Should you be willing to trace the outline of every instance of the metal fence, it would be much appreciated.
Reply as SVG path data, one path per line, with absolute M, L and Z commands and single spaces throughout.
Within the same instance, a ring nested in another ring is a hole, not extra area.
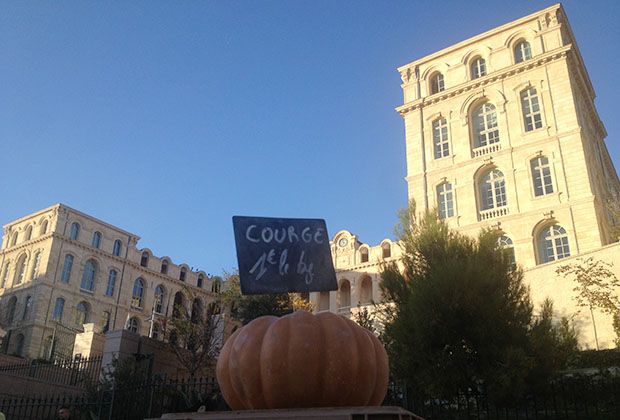
M 413 394 L 405 387 L 391 384 L 387 400 L 384 404 L 399 405 L 428 420 L 505 420 L 509 419 L 542 420 L 570 419 L 581 420 L 620 420 L 620 378 L 611 376 L 580 376 L 559 378 L 549 383 L 546 390 L 520 398 L 515 398 L 503 405 L 493 404 L 486 393 L 475 393 L 461 394 L 452 398 L 436 398 Z
M 516 399 L 505 405 L 494 405 L 484 393 L 461 394 L 453 398 L 436 398 L 413 395 L 405 387 L 391 384 L 385 404 L 401 406 L 427 420 L 522 420 L 555 419 L 573 420 L 615 420 L 620 418 L 620 378 L 608 376 L 594 377 L 560 378 L 550 383 L 546 391 L 520 399 Z M 99 390 L 79 397 L 27 398 L 0 399 L 0 409 L 9 419 L 38 420 L 55 419 L 60 406 L 69 406 L 72 412 L 71 419 L 84 420 L 134 420 L 160 417 L 163 413 L 186 412 L 195 412 L 202 406 L 208 411 L 228 410 L 215 378 L 207 377 L 193 380 L 183 379 L 169 379 L 155 375 L 151 380 L 118 389 L 114 388 Z
M 84 420 L 137 420 L 160 417 L 163 413 L 196 411 L 203 405 L 206 411 L 227 410 L 227 406 L 222 398 L 215 378 L 198 378 L 193 380 L 183 379 L 171 379 L 155 376 L 152 380 L 120 389 L 113 388 L 101 390 L 80 396 L 68 397 L 38 398 L 10 398 L 0 399 L 0 412 L 4 413 L 8 419 L 39 420 L 56 419 L 58 410 L 64 406 L 71 409 L 71 419 Z
M 102 356 L 95 356 L 97 357 L 87 358 L 76 357 L 75 359 L 66 361 L 58 360 L 51 362 L 36 360 L 32 360 L 27 362 L 3 365 L 0 366 L 0 372 L 3 372 L 15 375 L 35 378 L 56 384 L 80 387 L 84 387 L 95 384 L 99 379 L 101 371 Z

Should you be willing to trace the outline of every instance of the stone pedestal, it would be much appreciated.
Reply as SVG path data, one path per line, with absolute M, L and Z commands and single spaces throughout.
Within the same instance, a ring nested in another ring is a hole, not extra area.
M 224 420 L 241 419 L 250 420 L 283 419 L 324 420 L 423 420 L 422 418 L 400 407 L 386 406 L 380 406 L 376 407 L 340 407 L 318 408 L 290 409 L 262 410 L 226 411 L 202 413 L 178 413 L 164 414 L 160 419 L 177 420 Z M 147 420 L 158 420 L 156 419 L 144 419 Z

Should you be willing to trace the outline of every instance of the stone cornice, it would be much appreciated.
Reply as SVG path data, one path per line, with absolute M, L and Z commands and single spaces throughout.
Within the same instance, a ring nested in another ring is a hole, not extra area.
M 98 248 L 94 248 L 88 245 L 54 232 L 53 235 L 56 239 L 64 240 L 73 245 L 98 257 L 110 259 L 114 261 L 120 265 L 125 264 L 129 266 L 133 269 L 151 277 L 156 277 L 162 280 L 181 286 L 185 286 L 194 291 L 198 291 L 202 294 L 211 295 L 211 291 L 177 279 L 140 265 L 140 264 L 125 258 L 111 254 Z M 209 279 L 205 276 L 205 280 Z
M 421 98 L 398 107 L 394 109 L 404 118 L 408 113 L 456 96 L 486 86 L 499 80 L 503 80 L 507 78 L 544 65 L 555 60 L 565 59 L 572 48 L 572 45 L 568 45 L 535 57 L 531 59 L 494 72 L 480 78 L 472 80 L 467 82 L 445 90 L 439 93 Z
M 33 245 L 44 241 L 48 239 L 53 236 L 53 233 L 47 233 L 36 238 L 25 241 L 5 249 L 0 250 L 0 255 L 5 255 L 10 254 L 16 251 L 20 251 L 29 248 Z
M 483 33 L 467 39 L 431 54 L 397 68 L 401 74 L 415 68 L 428 62 L 472 44 L 476 44 L 485 39 L 519 26 L 527 22 L 538 20 L 549 12 L 562 11 L 563 16 L 565 14 L 561 5 L 562 4 L 558 3 L 549 7 L 503 25 L 492 29 Z M 558 25 L 562 25 L 563 22 L 558 22 L 557 17 L 552 27 Z M 541 28 L 544 30 L 549 28 Z

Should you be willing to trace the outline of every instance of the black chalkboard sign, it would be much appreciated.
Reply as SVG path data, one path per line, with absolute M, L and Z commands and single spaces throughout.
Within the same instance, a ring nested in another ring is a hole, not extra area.
M 233 222 L 242 294 L 257 294 L 338 290 L 331 254 L 326 224 L 323 219 L 291 219 L 233 216 Z

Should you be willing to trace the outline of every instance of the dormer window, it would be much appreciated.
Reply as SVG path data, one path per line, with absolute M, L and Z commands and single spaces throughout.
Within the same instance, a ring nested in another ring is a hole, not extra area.
M 471 76 L 472 80 L 486 75 L 487 73 L 485 60 L 482 58 L 478 58 L 473 61 L 473 62 L 471 66 Z
M 430 84 L 431 89 L 431 94 L 439 93 L 445 89 L 444 80 L 444 76 L 440 73 L 436 73 L 431 77 Z
M 532 58 L 531 48 L 529 42 L 525 41 L 521 41 L 515 46 L 514 51 L 515 59 L 515 63 L 519 63 Z
M 142 253 L 141 258 L 140 265 L 144 267 L 147 267 L 148 265 L 149 255 L 146 251 Z

